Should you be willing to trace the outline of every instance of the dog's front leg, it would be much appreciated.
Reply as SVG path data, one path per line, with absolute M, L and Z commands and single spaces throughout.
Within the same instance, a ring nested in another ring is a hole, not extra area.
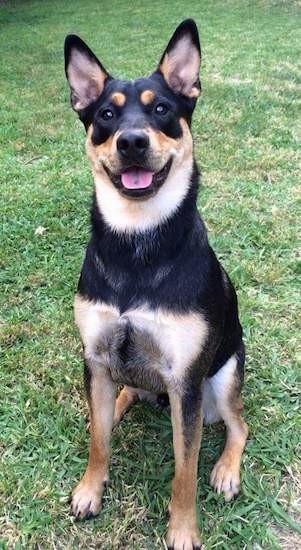
M 173 441 L 175 460 L 175 475 L 172 484 L 172 495 L 170 505 L 170 519 L 167 540 L 168 548 L 175 550 L 191 550 L 201 548 L 200 537 L 197 524 L 196 509 L 196 498 L 197 476 L 198 459 L 201 440 L 202 427 L 201 388 L 200 391 L 192 391 L 189 395 L 182 393 L 169 392 L 173 433 Z
M 86 359 L 85 364 L 85 382 L 88 399 L 90 416 L 90 429 L 91 439 L 89 457 L 87 468 L 85 473 L 82 479 L 73 492 L 72 505 L 72 511 L 77 518 L 88 518 L 97 514 L 101 507 L 102 494 L 109 478 L 109 445 L 113 422 L 116 391 L 116 385 L 112 380 L 109 372 L 106 367 Z

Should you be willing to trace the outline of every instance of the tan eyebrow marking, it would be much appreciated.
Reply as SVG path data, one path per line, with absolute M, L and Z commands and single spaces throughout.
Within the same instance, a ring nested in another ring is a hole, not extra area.
M 116 92 L 112 94 L 111 99 L 111 100 L 116 106 L 121 107 L 125 104 L 126 100 L 126 96 L 122 93 L 120 92 Z
M 140 96 L 141 102 L 145 105 L 147 105 L 151 103 L 154 99 L 155 95 L 153 91 L 151 90 L 146 90 L 142 92 Z

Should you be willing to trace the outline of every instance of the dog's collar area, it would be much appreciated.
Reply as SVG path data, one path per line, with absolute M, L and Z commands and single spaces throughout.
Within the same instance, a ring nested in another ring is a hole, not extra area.
M 105 170 L 111 181 L 121 194 L 129 198 L 136 199 L 144 199 L 154 195 L 163 184 L 168 176 L 172 162 L 172 156 L 158 173 L 153 173 L 141 167 L 136 166 L 127 168 L 125 171 L 119 174 L 115 174 L 109 170 L 107 166 L 103 165 Z M 127 187 L 124 183 L 128 184 Z

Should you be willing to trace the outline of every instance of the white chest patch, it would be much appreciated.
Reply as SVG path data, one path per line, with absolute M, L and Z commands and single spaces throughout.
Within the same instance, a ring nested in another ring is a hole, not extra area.
M 80 331 L 86 354 L 95 358 L 97 348 L 101 347 L 99 343 L 105 340 L 109 332 L 117 329 L 127 320 L 136 331 L 148 334 L 158 347 L 165 359 L 165 364 L 169 366 L 161 373 L 167 382 L 180 380 L 189 366 L 198 358 L 206 341 L 208 330 L 207 323 L 199 313 L 175 314 L 161 309 L 151 310 L 146 306 L 139 307 L 128 311 L 120 315 L 117 308 L 99 302 L 94 303 L 76 295 L 75 304 L 75 320 Z M 104 351 L 104 357 L 99 357 L 100 361 L 107 363 L 108 357 Z
M 208 332 L 207 324 L 201 315 L 197 313 L 181 314 L 175 314 L 159 309 L 155 311 L 150 310 L 146 307 L 142 307 L 129 311 L 124 314 L 136 328 L 148 332 L 162 351 L 168 362 L 171 367 L 170 374 L 174 379 L 179 379 L 183 376 L 185 369 L 191 365 L 198 357 L 204 345 Z

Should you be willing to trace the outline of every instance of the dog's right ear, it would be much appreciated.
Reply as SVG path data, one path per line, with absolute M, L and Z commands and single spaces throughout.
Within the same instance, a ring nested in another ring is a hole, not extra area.
M 87 45 L 76 35 L 68 35 L 65 40 L 64 50 L 65 56 L 65 73 L 71 89 L 71 103 L 74 110 L 78 112 L 87 107 L 100 96 L 104 88 L 105 82 L 109 75 L 97 58 Z

